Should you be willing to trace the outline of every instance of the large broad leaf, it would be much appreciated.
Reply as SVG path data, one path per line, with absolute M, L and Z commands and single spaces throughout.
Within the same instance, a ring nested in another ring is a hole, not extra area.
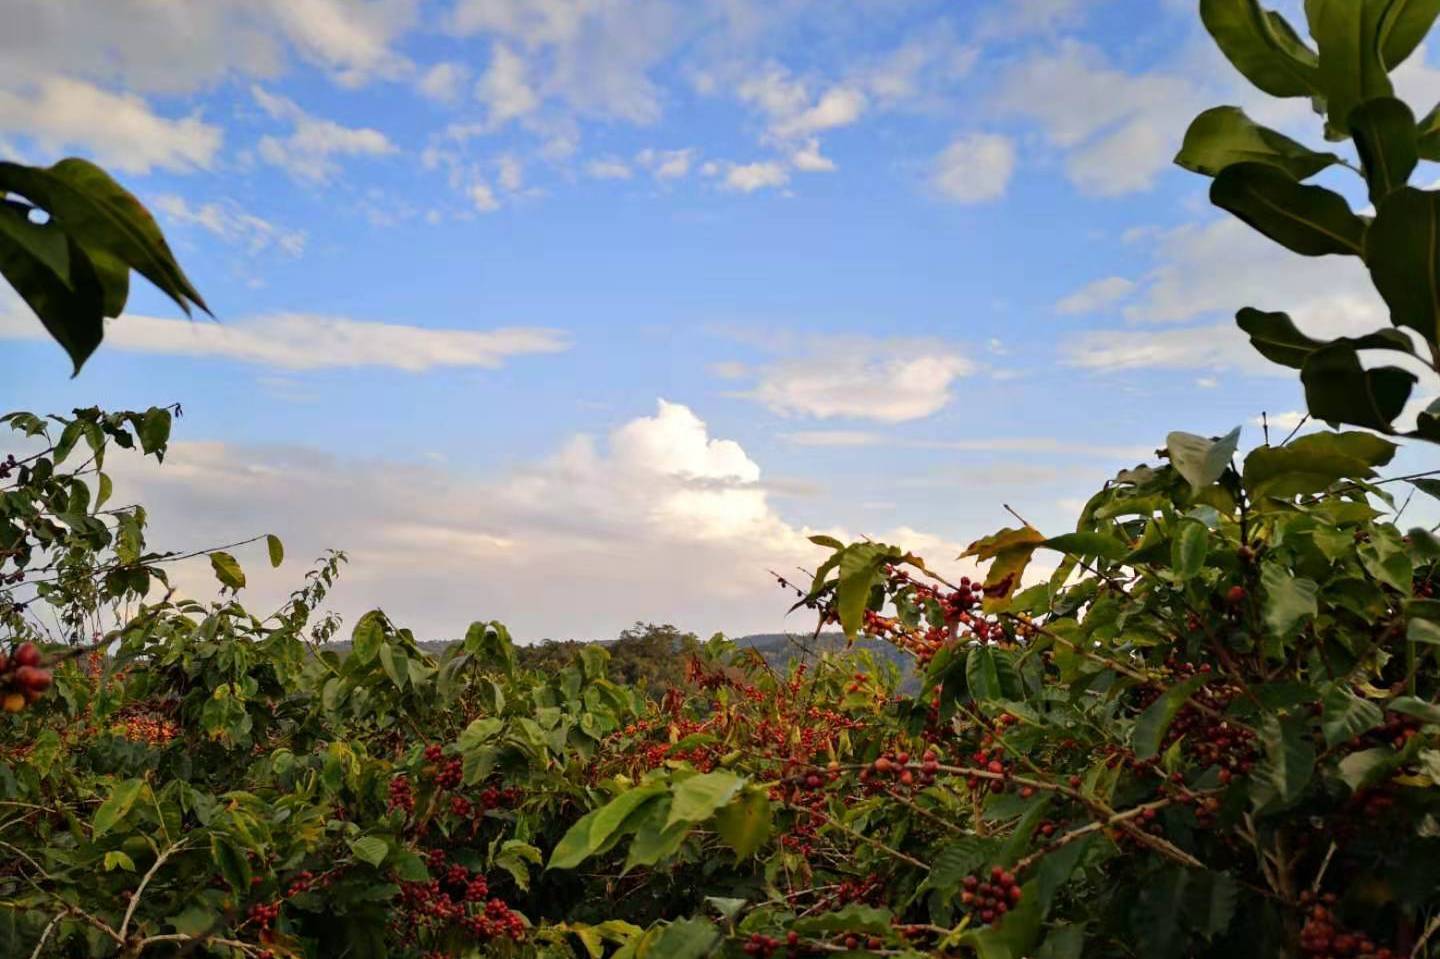
M 1204 565 L 1208 550 L 1209 531 L 1205 525 L 1197 520 L 1187 519 L 1180 523 L 1171 540 L 1171 571 L 1177 579 L 1183 581 L 1192 578 L 1200 572 Z
M 11 163 L 0 163 L 0 191 L 16 192 L 49 213 L 58 224 L 88 249 L 101 250 L 141 273 L 189 314 L 192 303 L 208 313 L 208 308 L 175 259 L 156 221 L 138 200 L 99 167 L 84 159 L 68 158 L 45 170 Z
M 718 811 L 715 815 L 714 824 L 716 832 L 736 853 L 738 859 L 747 858 L 759 850 L 769 836 L 772 828 L 772 812 L 766 790 L 752 788 L 744 792 Z
M 1348 135 L 1347 121 L 1352 111 L 1360 104 L 1372 98 L 1390 96 L 1393 90 L 1382 54 L 1381 33 L 1387 10 L 1396 0 L 1306 0 L 1305 8 L 1312 36 L 1317 43 L 1320 86 L 1327 110 L 1327 136 L 1338 140 Z
M 1405 103 L 1390 96 L 1367 100 L 1350 114 L 1348 125 L 1362 163 L 1372 203 L 1378 204 L 1397 189 L 1406 185 L 1419 160 L 1415 116 Z
M 1252 83 L 1264 92 L 1280 97 L 1312 96 L 1319 84 L 1317 55 L 1307 47 L 1294 30 L 1279 14 L 1263 9 L 1257 0 L 1201 0 L 1200 13 L 1205 26 L 1229 61 Z
M 237 560 L 229 553 L 222 551 L 216 551 L 209 554 L 212 569 L 218 581 L 224 586 L 233 590 L 238 590 L 244 588 L 246 584 L 245 575 Z
M 667 791 L 664 783 L 652 783 L 628 790 L 620 794 L 606 804 L 582 817 L 563 836 L 552 852 L 546 869 L 572 869 L 606 845 L 626 821 L 639 807 Z
M 692 776 L 680 782 L 673 788 L 670 812 L 666 828 L 679 822 L 697 823 L 706 820 L 734 797 L 746 781 L 741 777 L 723 770 L 717 770 L 713 772 Z
M 1318 611 L 1318 585 L 1310 579 L 1295 576 L 1281 564 L 1267 562 L 1261 570 L 1261 583 L 1264 594 L 1263 610 L 1266 624 L 1272 634 L 1282 638 L 1291 635 L 1299 626 L 1315 617 Z
M 801 934 L 810 935 L 845 932 L 881 935 L 890 933 L 894 915 L 888 909 L 857 904 L 852 904 L 839 909 L 798 919 L 793 926 Z
M 1343 479 L 1369 479 L 1375 476 L 1374 468 L 1388 464 L 1398 449 L 1395 444 L 1368 433 L 1349 431 L 1336 433 L 1316 433 L 1300 437 L 1283 446 L 1258 447 L 1245 457 L 1242 479 L 1246 489 L 1255 500 L 1267 496 L 1287 497 L 1316 493 Z
M 1167 449 L 1172 466 L 1184 477 L 1197 492 L 1210 486 L 1220 478 L 1238 447 L 1241 427 L 1237 427 L 1224 437 L 1215 439 L 1182 432 L 1172 432 L 1167 437 Z
M 1009 653 L 986 646 L 971 647 L 966 659 L 966 681 L 971 696 L 978 701 L 1015 699 L 1019 693 L 1019 679 Z
M 70 356 L 76 373 L 103 339 L 103 319 L 107 314 L 106 293 L 103 280 L 80 246 L 53 221 L 38 225 L 28 219 L 28 206 L 0 199 L 0 271 L 41 320 L 46 329 Z
M 1111 535 L 1097 532 L 1076 532 L 1049 538 L 1040 545 L 1046 548 L 1083 558 L 1095 557 L 1115 561 L 1123 558 L 1130 550 L 1128 544 Z
M 708 920 L 692 918 L 672 922 L 651 946 L 646 954 L 657 959 L 701 959 L 709 955 L 720 939 L 720 931 Z
M 93 820 L 92 835 L 93 839 L 99 839 L 125 817 L 143 792 L 145 784 L 142 779 L 131 779 L 120 782 L 113 787 L 109 795 L 96 810 Z
M 1332 425 L 1347 424 L 1393 433 L 1393 421 L 1403 410 L 1418 378 L 1408 370 L 1391 366 L 1365 369 L 1352 343 L 1337 341 L 1311 354 L 1301 371 L 1308 409 L 1311 415 Z
M 1419 155 L 1422 159 L 1433 161 L 1440 161 L 1440 105 L 1436 105 L 1417 125 L 1417 147 Z
M 1393 192 L 1377 206 L 1377 214 L 1366 238 L 1365 257 L 1373 282 L 1389 307 L 1393 324 L 1414 329 L 1432 345 L 1440 345 L 1440 193 L 1405 187 Z
M 1341 195 L 1322 187 L 1302 184 L 1278 167 L 1260 163 L 1243 163 L 1226 167 L 1215 179 L 1209 192 L 1212 203 L 1229 211 L 1269 238 L 1295 252 L 1309 256 L 1336 254 L 1360 255 L 1364 247 L 1365 222 L 1353 213 Z
M 1273 362 L 1299 370 L 1311 353 L 1325 345 L 1324 341 L 1316 340 L 1302 333 L 1295 325 L 1287 313 L 1279 312 L 1267 312 L 1248 307 L 1241 309 L 1236 316 L 1237 325 L 1250 337 L 1252 345 L 1264 356 Z
M 868 606 L 873 588 L 881 581 L 884 566 L 899 556 L 899 551 L 874 543 L 857 543 L 845 548 L 839 555 L 836 595 L 836 610 L 843 628 L 848 636 L 854 638 L 863 622 L 864 612 Z
M 1382 59 L 1386 68 L 1392 71 L 1412 54 L 1425 37 L 1440 14 L 1440 0 L 1388 0 L 1380 25 L 1378 43 Z
M 1315 753 L 1304 717 L 1282 718 L 1274 714 L 1266 714 L 1262 716 L 1258 739 L 1264 753 L 1253 771 L 1250 790 L 1252 801 L 1258 810 L 1288 804 L 1300 797 L 1313 778 Z
M 1167 689 L 1138 718 L 1132 732 L 1131 743 L 1137 758 L 1147 759 L 1157 754 L 1166 732 L 1180 710 L 1195 692 L 1212 676 L 1206 675 L 1196 675 Z
M 356 623 L 352 631 L 351 642 L 352 640 L 351 654 L 359 664 L 366 665 L 375 659 L 385 639 L 385 628 L 383 614 L 375 609 L 364 614 Z
M 1378 706 L 1355 695 L 1341 685 L 1336 685 L 1327 690 L 1322 701 L 1323 708 L 1322 727 L 1328 747 L 1358 736 L 1379 725 L 1383 720 L 1383 712 Z
M 1340 161 L 1334 153 L 1319 153 L 1273 130 L 1255 123 L 1239 107 L 1223 106 L 1205 111 L 1195 118 L 1186 132 L 1182 146 L 1174 160 L 1177 164 L 1194 172 L 1213 177 L 1229 166 L 1248 162 L 1268 164 L 1279 168 L 1297 180 L 1303 180 Z
M 991 561 L 984 584 L 985 597 L 984 605 L 987 610 L 1003 608 L 1018 587 L 1035 549 L 1045 542 L 1045 536 L 1032 527 L 1026 526 L 1019 529 L 1006 528 L 993 535 L 974 542 L 960 555 Z

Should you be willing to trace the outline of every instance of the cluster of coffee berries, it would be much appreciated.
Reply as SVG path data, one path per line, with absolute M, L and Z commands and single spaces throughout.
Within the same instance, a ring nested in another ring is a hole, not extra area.
M 251 906 L 248 912 L 248 920 L 261 929 L 269 929 L 280 914 L 281 905 L 278 901 L 270 903 L 258 903 Z
M 43 668 L 41 652 L 35 644 L 27 641 L 20 644 L 8 655 L 0 651 L 0 686 L 5 690 L 0 696 L 0 707 L 7 713 L 19 713 L 27 705 L 38 701 L 53 682 L 53 675 L 49 669 Z
M 782 941 L 772 936 L 759 933 L 752 933 L 741 948 L 746 955 L 764 957 L 769 957 L 782 945 Z M 787 933 L 783 944 L 787 946 L 790 955 L 798 955 L 799 937 L 797 932 L 792 930 Z
M 939 755 L 932 749 L 927 749 L 919 758 L 919 762 L 914 762 L 911 754 L 905 751 L 888 752 L 880 756 L 868 767 L 862 770 L 859 777 L 862 783 L 881 783 L 892 780 L 904 787 L 923 787 L 933 784 L 939 765 Z
M 415 800 L 411 783 L 407 777 L 400 775 L 391 780 L 388 789 L 388 806 L 390 810 L 400 809 L 407 813 L 413 813 L 415 806 Z
M 1378 946 L 1365 933 L 1345 931 L 1332 911 L 1337 899 L 1333 894 L 1315 895 L 1308 891 L 1301 893 L 1300 902 L 1306 909 L 1306 921 L 1300 933 L 1300 945 L 1304 955 L 1326 959 L 1355 956 L 1372 957 L 1376 959 L 1397 959 L 1391 948 Z
M 1014 875 L 1000 866 L 994 866 L 986 879 L 972 874 L 965 877 L 962 882 L 961 902 L 979 922 L 989 925 L 1021 902 L 1022 888 Z
M 3 461 L 0 461 L 0 479 L 7 479 L 12 475 L 12 471 L 19 465 L 17 460 L 13 453 L 7 455 Z

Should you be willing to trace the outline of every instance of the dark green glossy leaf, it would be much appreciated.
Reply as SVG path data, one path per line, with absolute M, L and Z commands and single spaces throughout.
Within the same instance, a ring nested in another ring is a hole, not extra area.
M 1334 153 L 1318 153 L 1275 131 L 1255 123 L 1239 107 L 1223 106 L 1204 111 L 1192 121 L 1175 161 L 1179 166 L 1213 178 L 1228 166 L 1247 162 L 1268 164 L 1279 168 L 1297 180 L 1303 180 L 1340 161 Z
M 1366 223 L 1352 212 L 1342 195 L 1322 187 L 1301 184 L 1284 171 L 1268 164 L 1243 163 L 1226 167 L 1215 179 L 1209 192 L 1212 203 L 1232 213 L 1266 236 L 1294 252 L 1309 256 L 1332 255 L 1360 255 L 1364 248 Z
M 1408 106 L 1401 101 L 1390 97 L 1382 97 L 1364 102 L 1349 115 L 1349 129 L 1355 143 L 1367 181 L 1371 201 L 1376 204 L 1407 183 L 1419 160 L 1415 118 Z
M 1379 204 L 1365 244 L 1365 256 L 1372 280 L 1389 307 L 1393 324 L 1415 330 L 1432 345 L 1440 346 L 1440 193 L 1404 187 L 1393 192 Z
M 1317 44 L 1320 92 L 1324 98 L 1327 111 L 1327 135 L 1338 140 L 1348 134 L 1347 121 L 1352 111 L 1360 104 L 1373 98 L 1390 96 L 1393 90 L 1382 54 L 1381 32 L 1387 9 L 1394 2 L 1403 3 L 1407 0 L 1306 0 L 1305 8 L 1311 34 Z
M 1368 369 L 1363 366 L 1355 349 L 1347 343 L 1336 343 L 1316 351 L 1307 359 L 1301 373 L 1308 409 L 1311 415 L 1332 425 L 1345 424 L 1364 427 L 1382 432 L 1393 432 L 1393 421 L 1403 410 L 1418 378 L 1408 370 L 1389 366 Z
M 1201 0 L 1200 13 L 1204 24 L 1225 56 L 1249 81 L 1264 92 L 1281 97 L 1312 96 L 1319 84 L 1317 56 L 1303 42 L 1293 28 L 1279 14 L 1264 9 L 1257 0 Z

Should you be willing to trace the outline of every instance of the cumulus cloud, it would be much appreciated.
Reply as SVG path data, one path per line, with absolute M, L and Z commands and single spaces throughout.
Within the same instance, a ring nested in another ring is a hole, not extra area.
M 789 180 L 789 173 L 782 164 L 772 161 L 758 161 L 745 164 L 729 164 L 724 167 L 723 184 L 726 189 L 739 192 L 748 193 L 763 189 L 784 186 Z
M 273 248 L 292 256 L 299 256 L 305 248 L 307 234 L 302 230 L 293 230 L 281 227 L 246 211 L 234 200 L 211 201 L 195 206 L 176 194 L 160 194 L 151 201 L 151 206 L 172 223 L 196 226 L 228 242 L 245 247 L 249 252 L 256 253 Z
M 79 148 L 104 164 L 127 173 L 145 174 L 156 168 L 182 172 L 211 166 L 224 138 L 221 128 L 203 121 L 197 114 L 173 120 L 156 114 L 142 97 L 129 93 L 115 94 L 83 80 L 52 76 L 10 90 L 0 89 L 0 132 L 29 136 L 49 152 Z
M 1135 289 L 1135 283 L 1123 277 L 1112 276 L 1093 281 L 1071 294 L 1063 298 L 1055 304 L 1055 311 L 1062 315 L 1071 315 L 1092 313 L 1109 306 L 1125 298 Z
M 528 76 L 528 67 L 524 58 L 502 43 L 496 43 L 492 48 L 491 58 L 486 70 L 477 82 L 475 88 L 475 97 L 488 106 L 490 126 L 498 127 L 513 119 L 525 116 L 535 111 L 540 106 L 540 96 L 532 89 Z
M 453 103 L 459 100 L 470 75 L 470 71 L 464 64 L 446 61 L 434 64 L 419 77 L 416 84 L 418 90 L 429 99 L 447 103 Z
M 644 148 L 636 154 L 635 161 L 638 165 L 647 170 L 657 179 L 663 180 L 683 178 L 689 174 L 698 152 L 695 148 L 667 149 Z
M 940 341 L 908 338 L 876 339 L 855 337 L 816 345 L 808 354 L 765 365 L 752 371 L 757 382 L 743 396 L 756 400 L 780 415 L 821 418 L 848 417 L 894 423 L 926 417 L 942 409 L 949 401 L 952 382 L 975 371 L 975 364 L 954 346 Z
M 233 323 L 170 319 L 127 314 L 107 325 L 105 344 L 107 349 L 167 355 L 217 358 L 291 371 L 368 366 L 420 372 L 438 368 L 496 368 L 512 356 L 560 352 L 570 348 L 567 336 L 553 329 L 519 327 L 478 330 L 443 329 L 295 313 L 277 313 Z M 0 303 L 0 339 L 40 339 L 45 335 L 41 325 L 17 304 L 7 311 Z
M 396 152 L 396 147 L 384 134 L 375 129 L 345 127 L 333 121 L 312 116 L 288 98 L 270 92 L 255 84 L 252 94 L 257 104 L 272 118 L 291 124 L 292 132 L 284 138 L 266 134 L 259 142 L 257 152 L 264 161 L 280 168 L 296 178 L 317 182 L 327 181 L 340 170 L 336 157 L 361 156 L 381 156 Z
M 1190 118 L 1210 104 L 1200 86 L 1182 75 L 1157 71 L 1132 75 L 1111 66 L 1100 51 L 1075 41 L 1065 41 L 1055 50 L 1037 54 L 1015 65 L 1002 78 L 996 106 L 1007 113 L 1028 118 L 1040 124 L 1050 143 L 1064 151 L 1066 176 L 1084 192 L 1105 197 L 1148 189 L 1161 171 L 1168 168 Z
M 1004 195 L 1014 171 L 1016 155 L 1014 142 L 1008 137 L 997 134 L 972 133 L 960 136 L 953 140 L 935 161 L 931 181 L 935 189 L 946 198 L 959 203 L 977 203 L 995 199 Z
M 408 61 L 392 49 L 392 42 L 415 23 L 418 0 L 270 0 L 261 4 L 278 23 L 283 34 L 303 57 L 328 69 L 338 82 L 348 86 L 359 85 L 374 76 L 399 76 L 410 68 Z
M 586 174 L 595 179 L 629 179 L 632 174 L 630 166 L 622 160 L 614 157 L 601 157 L 586 163 Z
M 289 557 L 309 557 L 328 547 L 346 548 L 352 560 L 332 599 L 349 621 L 377 604 L 425 638 L 458 637 L 472 619 L 501 618 L 525 641 L 550 637 L 609 638 L 640 615 L 705 632 L 719 629 L 740 632 L 809 627 L 811 623 L 785 619 L 786 599 L 774 588 L 767 571 L 811 567 L 823 553 L 806 538 L 817 531 L 852 539 L 860 534 L 842 529 L 813 530 L 782 517 L 761 481 L 762 469 L 737 442 L 714 437 L 692 409 L 661 400 L 654 415 L 634 418 L 603 437 L 574 436 L 547 458 L 498 475 L 470 475 L 432 465 L 346 460 L 305 449 L 245 448 L 216 443 L 177 442 L 161 468 L 114 464 L 116 495 L 150 503 L 152 541 L 185 546 L 227 542 L 270 529 L 284 537 Z M 903 527 L 863 532 L 929 556 L 948 572 L 968 571 L 950 562 L 960 544 Z M 247 565 L 252 603 L 278 601 L 300 576 L 293 559 L 276 572 L 257 561 Z M 211 590 L 203 565 L 178 574 L 182 589 Z M 248 528 L 254 516 L 265 517 L 266 530 Z

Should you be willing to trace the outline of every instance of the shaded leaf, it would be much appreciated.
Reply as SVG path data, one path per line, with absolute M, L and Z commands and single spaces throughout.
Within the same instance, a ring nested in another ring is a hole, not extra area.
M 1212 178 L 1228 166 L 1246 162 L 1263 163 L 1278 167 L 1297 180 L 1304 180 L 1340 160 L 1334 153 L 1318 153 L 1275 131 L 1255 123 L 1237 106 L 1221 106 L 1203 112 L 1192 121 L 1175 161 L 1179 166 Z
M 1381 97 L 1364 102 L 1350 114 L 1348 124 L 1358 152 L 1367 181 L 1371 202 L 1376 204 L 1407 183 L 1419 160 L 1415 118 L 1407 104 L 1391 97 Z
M 1212 182 L 1210 197 L 1213 204 L 1229 211 L 1263 234 L 1294 252 L 1309 256 L 1340 254 L 1360 255 L 1364 248 L 1366 224 L 1350 210 L 1342 195 L 1322 187 L 1301 184 L 1284 171 L 1268 164 L 1242 163 L 1226 167 Z

